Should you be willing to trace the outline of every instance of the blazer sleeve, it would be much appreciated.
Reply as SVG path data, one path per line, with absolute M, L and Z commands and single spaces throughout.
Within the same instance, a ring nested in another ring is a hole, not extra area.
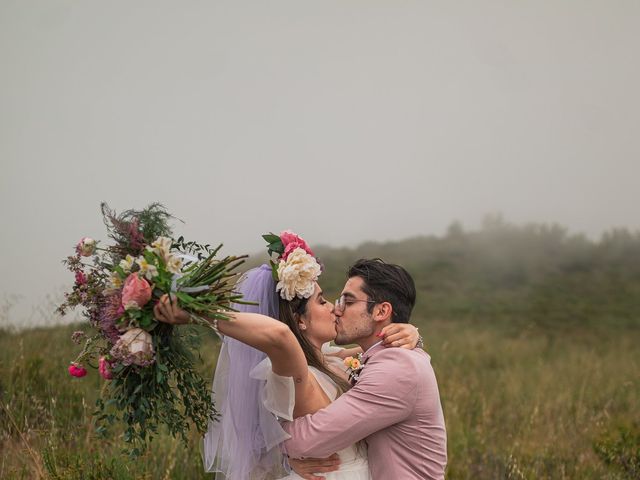
M 311 415 L 307 415 L 284 425 L 284 429 L 293 437 L 283 445 L 290 458 L 309 457 L 323 458 L 356 443 L 373 433 L 403 420 L 412 413 L 416 401 L 417 387 L 416 370 L 407 354 L 399 349 L 387 349 L 371 357 L 361 372 L 359 380 L 356 385 L 325 408 Z

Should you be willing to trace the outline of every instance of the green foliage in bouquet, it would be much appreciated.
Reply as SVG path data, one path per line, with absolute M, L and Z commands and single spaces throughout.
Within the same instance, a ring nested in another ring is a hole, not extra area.
M 98 367 L 101 376 L 107 380 L 97 404 L 97 433 L 105 433 L 109 425 L 119 420 L 125 423 L 124 440 L 131 444 L 130 453 L 135 456 L 141 454 L 163 424 L 174 437 L 180 437 L 186 441 L 191 422 L 201 434 L 216 415 L 207 384 L 195 370 L 194 365 L 199 338 L 193 327 L 178 328 L 155 320 L 152 308 L 162 295 L 167 294 L 189 313 L 195 324 L 210 326 L 209 319 L 229 320 L 225 312 L 233 311 L 232 303 L 244 303 L 234 289 L 237 274 L 234 270 L 244 262 L 245 256 L 216 258 L 221 246 L 214 248 L 179 238 L 173 241 L 168 221 L 173 218 L 162 205 L 155 203 L 142 210 L 128 210 L 118 215 L 103 203 L 101 207 L 108 234 L 115 244 L 102 248 L 92 239 L 85 237 L 76 245 L 76 255 L 65 259 L 66 266 L 75 274 L 76 283 L 58 312 L 64 313 L 68 307 L 83 306 L 85 315 L 99 333 L 87 339 L 83 332 L 74 333 L 76 342 L 86 341 L 83 350 L 69 368 L 71 376 L 81 377 L 87 374 L 84 364 Z
M 210 392 L 206 382 L 194 369 L 195 354 L 200 341 L 195 332 L 190 328 L 178 330 L 174 325 L 161 324 L 156 327 L 154 334 L 155 363 L 145 367 L 118 365 L 113 368 L 112 373 L 113 379 L 108 383 L 106 393 L 96 401 L 97 433 L 101 435 L 107 433 L 107 426 L 119 420 L 125 423 L 124 440 L 133 446 L 128 452 L 133 456 L 141 454 L 146 446 L 146 442 L 158 433 L 158 426 L 164 425 L 172 436 L 182 438 L 186 444 L 191 421 L 200 433 L 204 433 L 209 420 L 215 420 L 216 413 L 212 405 Z

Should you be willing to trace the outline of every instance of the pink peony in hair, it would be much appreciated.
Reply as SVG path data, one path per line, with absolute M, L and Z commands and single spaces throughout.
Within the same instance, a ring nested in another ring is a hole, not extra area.
M 142 308 L 147 303 L 148 303 L 152 296 L 152 291 L 150 285 L 144 278 L 140 278 L 137 273 L 131 273 L 125 281 L 122 292 L 122 304 L 125 309 L 133 308 L 138 309 Z
M 284 231 L 280 234 L 280 238 L 285 249 L 283 254 L 281 258 L 286 261 L 290 253 L 294 251 L 297 248 L 301 248 L 306 251 L 310 255 L 315 257 L 315 255 L 311 249 L 305 241 L 296 234 L 290 231 Z

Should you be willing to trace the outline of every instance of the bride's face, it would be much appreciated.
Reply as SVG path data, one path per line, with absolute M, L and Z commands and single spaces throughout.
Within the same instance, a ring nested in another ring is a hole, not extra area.
M 316 283 L 313 295 L 308 300 L 305 314 L 300 317 L 300 327 L 303 333 L 311 343 L 318 347 L 325 343 L 334 339 L 336 335 L 335 324 L 335 316 L 333 313 L 333 304 L 325 299 L 320 286 Z

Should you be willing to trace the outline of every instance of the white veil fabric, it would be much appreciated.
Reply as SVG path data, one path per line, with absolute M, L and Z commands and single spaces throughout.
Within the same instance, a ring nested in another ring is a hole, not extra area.
M 203 443 L 203 460 L 206 472 L 221 472 L 226 480 L 258 480 L 278 478 L 288 475 L 283 466 L 283 455 L 278 446 L 290 436 L 283 430 L 275 416 L 265 408 L 262 400 L 266 381 L 250 375 L 251 371 L 267 357 L 264 353 L 229 337 L 224 337 L 216 368 L 212 391 L 215 406 L 220 415 L 216 421 L 210 421 Z M 238 289 L 244 300 L 258 303 L 258 305 L 233 305 L 238 311 L 258 313 L 274 318 L 279 316 L 279 300 L 271 269 L 267 264 L 247 272 L 240 281 Z

